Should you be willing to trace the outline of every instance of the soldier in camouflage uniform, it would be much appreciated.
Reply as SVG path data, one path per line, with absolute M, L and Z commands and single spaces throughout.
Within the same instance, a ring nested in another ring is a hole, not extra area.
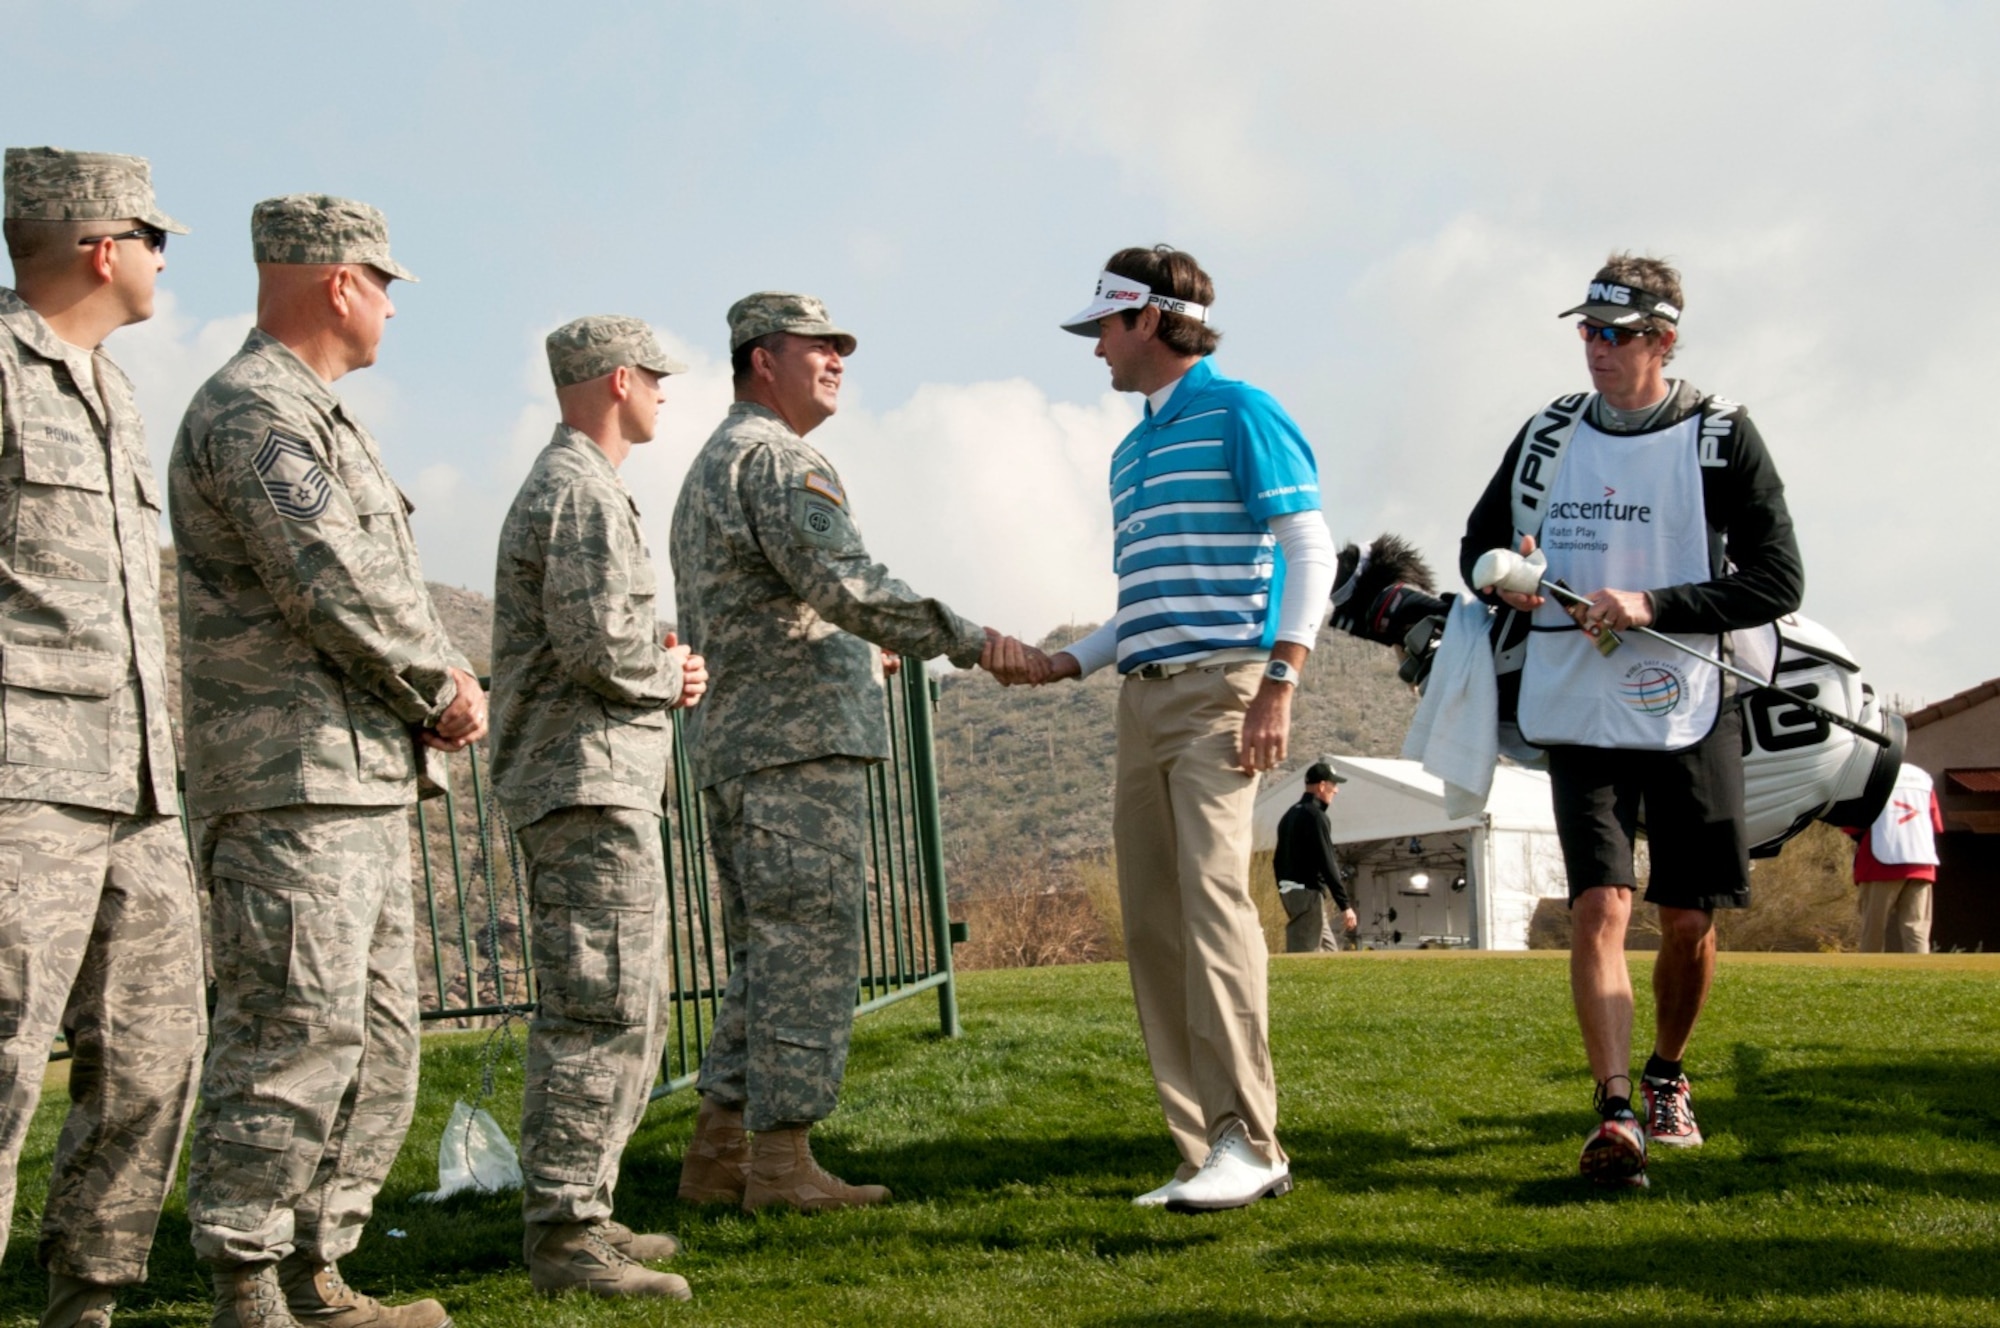
M 145 1279 L 147 1259 L 193 1101 L 205 1022 L 198 907 L 180 828 L 158 596 L 160 501 L 130 383 L 100 347 L 109 332 L 150 317 L 167 235 L 187 230 L 156 208 L 147 163 L 139 157 L 33 148 L 5 151 L 5 235 L 19 289 L 0 289 L 0 561 L 0 690 L 4 690 L 4 759 L 0 759 L 0 1251 L 4 1251 L 15 1202 L 17 1159 L 40 1097 L 51 1041 L 60 1024 L 72 1050 L 69 1114 L 55 1153 L 38 1254 L 51 1279 L 45 1325 L 107 1324 L 116 1289 Z
M 817 1167 L 806 1140 L 809 1126 L 833 1112 L 844 1069 L 859 976 L 867 765 L 889 756 L 878 646 L 923 658 L 945 655 L 961 667 L 982 663 L 1005 682 L 1026 680 L 1025 648 L 908 589 L 868 556 L 836 469 L 804 436 L 835 412 L 844 356 L 854 353 L 855 337 L 833 326 L 818 299 L 763 291 L 737 302 L 728 313 L 737 401 L 693 462 L 677 500 L 671 546 L 681 627 L 711 669 L 710 694 L 687 724 L 696 779 L 705 796 L 733 969 L 700 1076 L 701 1107 L 679 1186 L 683 1200 L 819 1209 L 881 1202 L 889 1193 L 880 1185 L 850 1186 Z
M 334 1263 L 354 1248 L 411 1119 L 418 1071 L 418 1000 L 414 959 L 408 811 L 431 761 L 484 735 L 484 696 L 431 605 L 400 493 L 371 437 L 328 386 L 334 379 L 373 362 L 388 316 L 390 279 L 414 279 L 390 257 L 385 221 L 373 207 L 322 195 L 290 195 L 257 204 L 250 227 L 259 276 L 258 323 L 241 350 L 195 394 L 168 464 L 172 522 L 179 558 L 188 808 L 195 821 L 196 858 L 210 891 L 218 1000 L 191 1160 L 188 1207 L 196 1253 L 214 1269 L 217 1328 L 285 1328 L 298 1320 L 344 1328 L 437 1328 L 450 1320 L 434 1300 L 390 1309 L 346 1287 Z
M 655 612 L 657 584 L 635 502 L 616 472 L 632 448 L 654 438 L 663 376 L 684 371 L 639 319 L 593 315 L 560 327 L 545 343 L 563 418 L 521 487 L 501 531 L 495 577 L 492 771 L 496 792 L 526 858 L 539 1005 L 529 1036 L 522 1128 L 524 1253 L 535 1289 L 548 1294 L 579 1287 L 601 1296 L 689 1297 L 686 1280 L 640 1266 L 676 1252 L 672 1237 L 635 1233 L 610 1218 L 621 1153 L 645 1112 L 663 1048 L 659 986 L 666 959 L 667 909 L 661 816 L 671 738 L 668 710 L 697 701 L 707 678 L 700 658 L 660 634 Z

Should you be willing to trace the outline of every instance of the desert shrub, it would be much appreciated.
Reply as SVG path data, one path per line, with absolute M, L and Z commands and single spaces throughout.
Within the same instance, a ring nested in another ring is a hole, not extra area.
M 1126 957 L 1122 920 L 1122 909 L 1118 893 L 1115 860 L 1108 854 L 1101 854 L 1075 861 L 1070 866 L 1090 903 L 1098 924 L 1101 938 L 1102 959 L 1123 962 Z
M 1107 957 L 1106 931 L 1097 900 L 1073 864 L 1059 862 L 1044 854 L 1025 854 L 1009 859 L 984 859 L 975 868 L 961 870 L 953 886 L 957 902 L 954 912 L 968 924 L 969 940 L 955 950 L 955 965 L 965 969 L 1034 967 L 1090 962 Z M 1115 887 L 1110 898 L 1115 910 Z
M 1854 950 L 1858 943 L 1858 914 L 1852 882 L 1853 841 L 1832 826 L 1817 822 L 1785 846 L 1779 857 L 1753 863 L 1750 908 L 1717 913 L 1719 947 L 1726 950 L 1828 952 Z

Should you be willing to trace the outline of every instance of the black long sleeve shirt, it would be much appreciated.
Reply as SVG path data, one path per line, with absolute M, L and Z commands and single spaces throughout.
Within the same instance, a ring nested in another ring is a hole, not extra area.
M 1314 795 L 1308 792 L 1280 820 L 1274 854 L 1274 871 L 1279 882 L 1293 882 L 1327 891 L 1339 909 L 1345 910 L 1352 906 L 1336 861 L 1327 812 Z
M 1798 608 L 1803 595 L 1804 573 L 1780 477 L 1747 410 L 1738 410 L 1732 428 L 1717 441 L 1723 464 L 1703 466 L 1701 477 L 1712 577 L 1704 582 L 1659 587 L 1625 586 L 1618 589 L 1647 590 L 1653 600 L 1653 628 L 1667 633 L 1716 634 L 1767 623 Z M 1512 508 L 1513 476 L 1532 418 L 1515 436 L 1469 519 L 1461 548 L 1460 568 L 1469 585 L 1477 558 L 1488 549 L 1515 546 Z M 1651 432 L 1671 427 L 1702 407 L 1702 395 L 1676 384 L 1676 409 L 1664 413 L 1645 430 Z

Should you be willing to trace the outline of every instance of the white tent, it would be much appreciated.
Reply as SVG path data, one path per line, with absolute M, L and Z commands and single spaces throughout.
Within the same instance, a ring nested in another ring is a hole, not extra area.
M 1539 898 L 1566 896 L 1566 880 L 1554 824 L 1547 774 L 1504 765 L 1496 770 L 1492 793 L 1482 813 L 1454 819 L 1446 814 L 1443 784 L 1413 761 L 1330 756 L 1322 758 L 1346 779 L 1328 810 L 1333 837 L 1344 865 L 1355 872 L 1350 884 L 1364 943 L 1386 947 L 1436 945 L 1515 950 L 1527 948 L 1529 924 Z M 1266 853 L 1274 846 L 1279 818 L 1303 796 L 1304 769 L 1267 783 L 1257 798 L 1254 815 L 1255 849 Z

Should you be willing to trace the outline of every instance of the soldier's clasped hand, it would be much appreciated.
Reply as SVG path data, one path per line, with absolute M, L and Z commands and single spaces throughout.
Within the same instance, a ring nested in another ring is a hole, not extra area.
M 693 652 L 691 647 L 679 645 L 676 632 L 665 633 L 664 646 L 669 655 L 678 657 L 682 673 L 681 690 L 673 708 L 682 709 L 690 708 L 698 703 L 707 690 L 709 677 L 704 657 Z
M 459 752 L 482 739 L 487 734 L 488 722 L 487 699 L 477 680 L 468 673 L 453 667 L 450 671 L 457 689 L 453 698 L 434 726 L 419 731 L 419 739 L 428 747 L 449 753 Z

